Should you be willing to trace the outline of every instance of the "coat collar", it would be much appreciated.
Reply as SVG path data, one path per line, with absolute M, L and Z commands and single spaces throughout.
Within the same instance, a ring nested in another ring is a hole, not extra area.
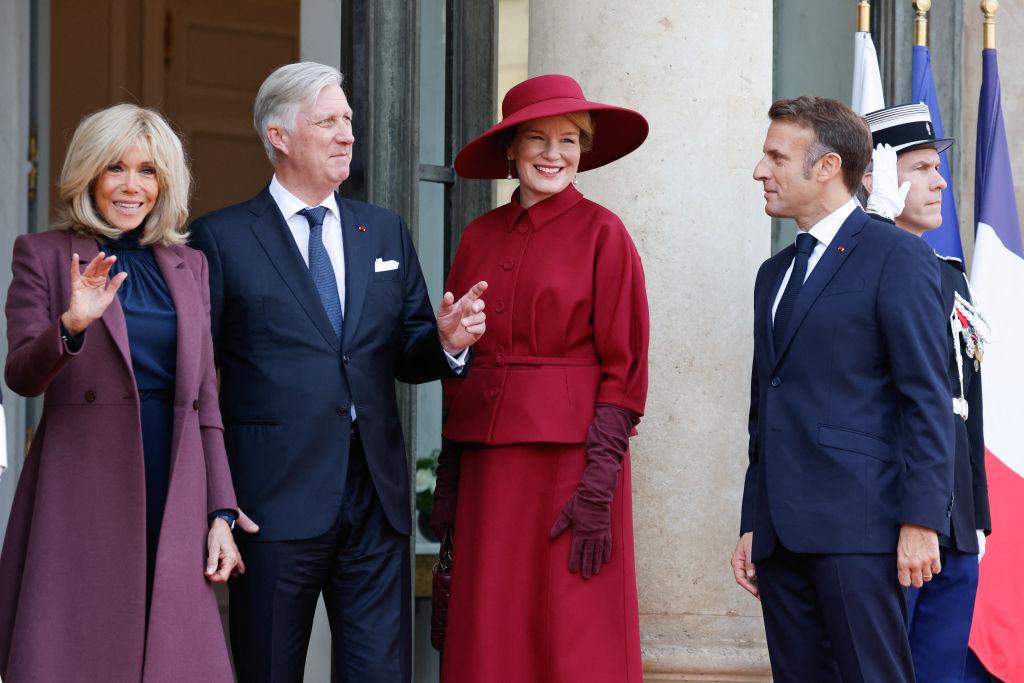
M 571 182 L 567 187 L 557 194 L 539 202 L 527 209 L 522 207 L 519 200 L 520 194 L 519 187 L 514 191 L 506 212 L 506 225 L 508 232 L 512 231 L 523 213 L 528 215 L 535 231 L 541 230 L 545 225 L 566 212 L 577 204 L 583 199 L 582 195 Z
M 167 286 L 175 307 L 177 324 L 175 403 L 184 406 L 197 391 L 200 374 L 200 355 L 194 351 L 201 348 L 202 322 L 206 314 L 202 306 L 202 299 L 195 276 L 187 266 L 181 255 L 181 247 L 169 247 L 154 244 L 151 251 Z M 126 321 L 119 297 L 115 297 L 100 318 L 117 347 L 127 370 L 134 377 Z M 72 253 L 78 253 L 81 263 L 86 264 L 99 253 L 99 246 L 95 238 L 76 234 L 72 238 Z
M 175 405 L 188 405 L 198 394 L 198 388 L 201 375 L 201 354 L 196 351 L 202 348 L 203 318 L 206 314 L 202 304 L 203 299 L 195 276 L 187 266 L 180 253 L 181 247 L 167 247 L 158 245 L 153 247 L 153 255 L 167 286 L 175 307 L 177 326 Z
M 101 321 L 114 341 L 127 368 L 131 373 L 132 367 L 126 323 L 121 305 L 118 296 L 114 298 L 101 317 Z M 79 255 L 80 264 L 85 265 L 98 255 L 99 249 L 96 238 L 75 233 L 71 237 L 71 251 Z M 68 287 L 70 292 L 70 281 Z

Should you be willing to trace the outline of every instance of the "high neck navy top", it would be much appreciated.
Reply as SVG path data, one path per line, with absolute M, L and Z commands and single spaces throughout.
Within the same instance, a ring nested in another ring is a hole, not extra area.
M 110 254 L 116 255 L 117 259 L 110 272 L 110 278 L 123 271 L 129 275 L 119 289 L 118 296 L 124 313 L 134 374 L 139 392 L 170 391 L 172 398 L 175 384 L 177 324 L 174 302 L 150 247 L 139 244 L 142 229 L 124 232 L 118 239 L 101 241 L 100 248 Z

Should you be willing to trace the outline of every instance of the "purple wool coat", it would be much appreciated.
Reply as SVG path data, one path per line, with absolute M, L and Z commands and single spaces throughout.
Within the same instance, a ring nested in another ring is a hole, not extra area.
M 214 592 L 204 576 L 209 512 L 237 508 L 224 446 L 212 350 L 206 261 L 202 253 L 186 247 L 153 247 L 153 253 L 173 299 L 177 314 L 177 365 L 170 483 L 159 543 L 148 633 L 145 614 L 146 557 L 144 467 L 138 394 L 132 370 L 125 319 L 118 299 L 89 327 L 81 350 L 70 354 L 60 336 L 59 319 L 70 299 L 69 273 L 72 253 L 78 253 L 84 265 L 99 252 L 94 239 L 57 231 L 20 236 L 14 245 L 13 275 L 6 306 L 9 347 L 5 375 L 9 388 L 24 396 L 44 395 L 43 413 L 20 478 L 0 561 L 0 674 L 6 683 L 100 681 L 159 683 L 190 681 L 217 682 L 233 680 Z

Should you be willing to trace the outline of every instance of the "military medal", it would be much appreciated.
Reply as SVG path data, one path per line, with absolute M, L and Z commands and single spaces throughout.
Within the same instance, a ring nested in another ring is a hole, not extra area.
M 964 396 L 963 379 L 963 359 L 961 349 L 961 342 L 963 347 L 963 354 L 972 359 L 975 371 L 979 371 L 984 352 L 984 345 L 992 341 L 992 333 L 990 327 L 976 306 L 954 290 L 954 305 L 949 317 L 960 387 L 960 396 L 952 398 L 953 412 L 964 420 L 968 420 L 968 404 Z

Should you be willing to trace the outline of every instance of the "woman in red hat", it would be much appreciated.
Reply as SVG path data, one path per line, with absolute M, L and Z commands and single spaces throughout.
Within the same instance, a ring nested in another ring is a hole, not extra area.
M 464 147 L 454 162 L 462 177 L 485 179 L 516 177 L 521 181 L 510 202 L 474 220 L 466 229 L 446 285 L 453 292 L 483 279 L 489 283 L 489 332 L 479 341 L 469 376 L 445 384 L 445 448 L 440 462 L 433 525 L 440 536 L 453 531 L 454 561 L 442 673 L 444 683 L 491 681 L 523 683 L 578 681 L 620 683 L 642 681 L 634 558 L 628 440 L 643 412 L 647 392 L 648 310 L 641 260 L 628 233 L 617 215 L 582 196 L 573 184 L 577 172 L 602 166 L 635 150 L 647 136 L 647 122 L 638 112 L 586 100 L 578 83 L 567 76 L 549 75 L 530 79 L 512 88 L 503 101 L 503 120 Z

